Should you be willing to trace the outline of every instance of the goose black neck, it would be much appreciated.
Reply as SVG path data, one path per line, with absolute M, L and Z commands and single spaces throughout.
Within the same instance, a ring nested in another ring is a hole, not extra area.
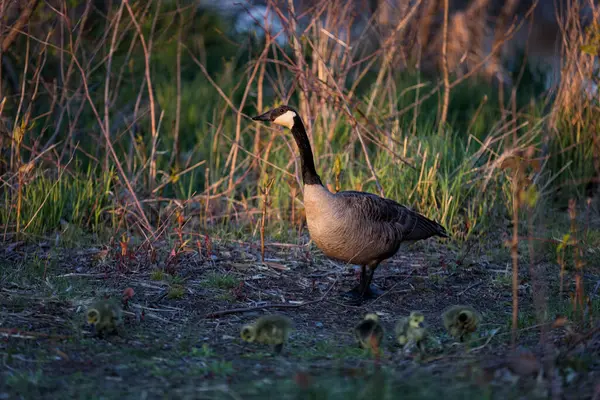
M 296 115 L 294 118 L 294 123 L 291 129 L 293 135 L 299 150 L 301 161 L 302 178 L 305 185 L 322 185 L 320 178 L 316 171 L 311 146 L 302 121 L 300 117 Z

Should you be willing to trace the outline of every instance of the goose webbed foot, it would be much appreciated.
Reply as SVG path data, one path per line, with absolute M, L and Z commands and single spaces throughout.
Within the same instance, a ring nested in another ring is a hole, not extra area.
M 280 355 L 282 353 L 283 347 L 283 343 L 278 344 L 274 345 L 273 350 L 274 354 L 276 355 Z
M 365 300 L 374 299 L 380 296 L 386 292 L 379 289 L 376 285 L 372 284 L 362 293 L 361 285 L 358 285 L 352 289 L 344 293 L 344 296 L 350 300 L 355 302 L 360 303 Z

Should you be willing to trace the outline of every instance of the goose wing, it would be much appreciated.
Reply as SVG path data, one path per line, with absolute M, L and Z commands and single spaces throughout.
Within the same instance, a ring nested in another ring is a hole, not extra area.
M 363 218 L 368 222 L 372 222 L 386 224 L 392 224 L 394 228 L 401 236 L 403 240 L 416 240 L 425 239 L 434 236 L 449 237 L 444 227 L 419 213 L 390 199 L 383 198 L 374 194 L 356 191 L 343 191 L 336 193 L 336 196 L 345 202 L 347 207 L 351 209 L 353 214 L 358 218 Z

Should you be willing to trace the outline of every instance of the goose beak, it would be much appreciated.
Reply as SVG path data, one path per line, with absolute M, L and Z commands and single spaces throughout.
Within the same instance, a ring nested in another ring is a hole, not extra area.
M 271 116 L 272 110 L 265 112 L 264 114 L 253 117 L 252 116 L 252 120 L 257 121 L 261 121 L 270 122 L 271 120 Z

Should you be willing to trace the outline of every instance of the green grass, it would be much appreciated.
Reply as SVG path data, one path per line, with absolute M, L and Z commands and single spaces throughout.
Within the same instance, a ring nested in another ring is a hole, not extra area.
M 182 285 L 176 284 L 171 284 L 169 287 L 167 295 L 168 300 L 169 299 L 180 299 L 184 297 L 185 293 L 185 289 Z
M 229 274 L 225 274 L 214 272 L 210 272 L 212 273 L 207 274 L 203 283 L 205 287 L 225 290 L 234 288 L 239 285 L 239 280 L 235 277 Z
M 41 171 L 35 171 L 27 180 L 27 184 L 23 186 L 22 193 L 23 200 L 20 212 L 16 207 L 17 191 L 3 190 L 0 195 L 3 200 L 5 207 L 0 208 L 0 224 L 14 231 L 18 223 L 20 233 L 35 236 L 55 231 L 62 244 L 75 244 L 84 239 L 83 232 L 97 234 L 104 233 L 107 226 L 117 226 L 114 215 L 109 212 L 115 205 L 111 193 L 115 177 L 112 171 L 105 173 L 90 168 L 84 171 L 80 170 L 74 175 L 62 171 L 57 174 Z
M 156 269 L 151 272 L 150 279 L 154 281 L 161 281 L 165 279 L 165 274 L 162 270 L 158 269 Z

